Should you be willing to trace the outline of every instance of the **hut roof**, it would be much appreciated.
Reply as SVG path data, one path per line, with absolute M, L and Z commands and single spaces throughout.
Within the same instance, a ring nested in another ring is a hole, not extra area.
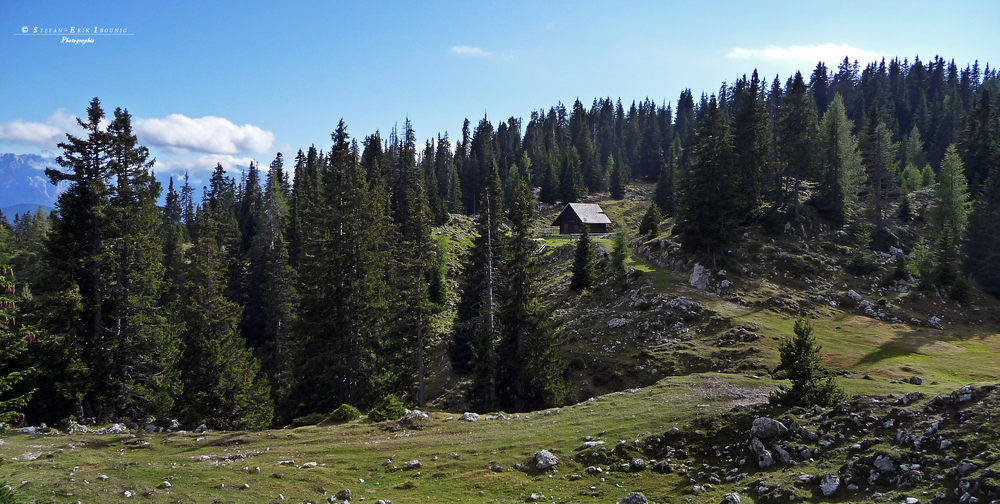
M 568 213 L 571 212 L 576 215 L 580 222 L 584 224 L 612 224 L 612 222 L 602 209 L 599 204 L 569 203 L 551 225 L 556 227 L 568 217 Z

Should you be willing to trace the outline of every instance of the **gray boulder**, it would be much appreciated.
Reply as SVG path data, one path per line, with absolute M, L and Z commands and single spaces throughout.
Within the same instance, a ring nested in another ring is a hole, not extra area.
M 535 453 L 534 458 L 537 469 L 541 470 L 545 470 L 558 464 L 559 460 L 556 456 L 547 450 L 541 450 Z
M 774 461 L 772 455 L 764 446 L 758 438 L 754 438 L 751 442 L 751 449 L 758 459 L 758 464 L 760 469 L 765 469 L 773 465 Z
M 888 456 L 880 455 L 875 458 L 874 465 L 880 472 L 894 472 L 896 469 L 895 465 L 892 460 Z
M 820 487 L 821 491 L 825 497 L 829 497 L 835 493 L 839 487 L 840 481 L 839 476 L 835 473 L 828 472 L 823 475 L 820 480 Z
M 738 493 L 732 492 L 734 493 L 729 493 L 724 496 L 721 504 L 741 504 L 741 498 Z
M 459 418 L 459 420 L 473 422 L 480 420 L 480 415 L 476 413 L 472 412 L 467 412 L 462 414 Z
M 711 272 L 700 264 L 696 264 L 692 270 L 689 280 L 690 285 L 695 288 L 701 290 L 707 289 L 709 280 L 711 276 Z
M 623 500 L 622 498 L 621 504 L 648 504 L 648 501 L 644 494 L 638 492 L 634 492 L 628 494 Z
M 779 421 L 763 417 L 755 419 L 751 428 L 750 431 L 751 436 L 766 440 L 767 440 L 779 437 L 787 433 L 788 429 Z
M 344 489 L 337 492 L 336 497 L 339 500 L 344 501 L 348 501 L 352 500 L 352 493 L 350 489 Z

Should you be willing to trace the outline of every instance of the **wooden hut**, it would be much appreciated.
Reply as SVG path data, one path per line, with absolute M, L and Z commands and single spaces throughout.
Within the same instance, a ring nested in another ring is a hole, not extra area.
M 577 234 L 581 232 L 581 226 L 585 224 L 589 225 L 589 232 L 595 234 L 604 234 L 609 232 L 609 226 L 613 223 L 598 204 L 569 203 L 551 225 L 560 227 L 560 234 Z

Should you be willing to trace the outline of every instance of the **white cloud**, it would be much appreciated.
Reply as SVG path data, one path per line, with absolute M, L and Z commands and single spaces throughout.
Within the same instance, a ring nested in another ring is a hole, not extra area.
M 39 123 L 26 122 L 19 120 L 15 120 L 0 124 L 0 140 L 35 145 L 43 147 L 54 147 L 62 138 L 62 131 L 58 128 L 45 124 Z
M 134 125 L 135 133 L 143 143 L 167 148 L 193 150 L 213 154 L 236 154 L 247 151 L 258 152 L 266 152 L 275 140 L 275 135 L 271 132 L 249 124 L 238 126 L 225 118 L 210 116 L 199 118 L 190 118 L 180 114 L 172 114 L 163 119 L 136 119 Z
M 877 61 L 883 57 L 875 52 L 853 47 L 847 44 L 839 45 L 828 43 L 819 45 L 800 46 L 796 45 L 787 47 L 770 46 L 764 49 L 733 48 L 727 55 L 728 58 L 750 60 L 824 62 L 829 66 L 836 65 L 846 56 L 852 61 L 856 60 L 862 63 Z
M 492 53 L 484 51 L 481 47 L 472 47 L 462 45 L 464 46 L 454 46 L 450 48 L 450 52 L 453 54 L 466 57 L 487 57 L 492 55 Z
M 47 148 L 55 148 L 57 144 L 66 140 L 65 133 L 69 132 L 78 136 L 82 131 L 77 122 L 77 117 L 67 113 L 64 108 L 59 108 L 44 123 L 28 122 L 19 119 L 0 124 L 0 141 L 6 141 L 34 145 Z
M 245 157 L 240 157 L 224 154 L 205 154 L 197 156 L 185 156 L 170 160 L 157 160 L 155 167 L 156 173 L 169 173 L 180 176 L 187 171 L 193 180 L 199 180 L 204 175 L 212 171 L 220 163 L 228 173 L 237 173 L 241 170 L 249 167 L 251 162 L 255 162 L 253 158 Z

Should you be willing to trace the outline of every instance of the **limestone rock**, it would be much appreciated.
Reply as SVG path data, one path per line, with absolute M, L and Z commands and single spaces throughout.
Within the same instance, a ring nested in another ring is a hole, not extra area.
M 541 470 L 545 470 L 558 464 L 559 460 L 556 456 L 547 450 L 541 450 L 535 453 L 534 458 L 537 469 Z
M 462 414 L 459 418 L 459 420 L 467 421 L 471 422 L 480 421 L 480 415 L 476 413 L 472 412 L 467 412 Z
M 634 492 L 628 494 L 623 500 L 622 498 L 621 504 L 648 504 L 648 501 L 644 494 L 638 492 Z
M 891 458 L 887 457 L 883 455 L 879 455 L 874 461 L 874 465 L 879 471 L 884 472 L 894 472 L 896 468 Z
M 724 496 L 721 504 L 741 504 L 741 498 L 738 493 L 732 492 L 734 493 L 729 493 Z
M 769 440 L 784 435 L 789 430 L 781 422 L 765 417 L 759 417 L 754 420 L 753 425 L 750 430 L 751 436 L 765 440 Z
M 820 486 L 821 491 L 825 497 L 829 497 L 835 493 L 839 487 L 840 479 L 837 474 L 828 472 L 821 477 Z
M 693 267 L 689 280 L 690 285 L 695 288 L 701 290 L 707 289 L 709 280 L 711 276 L 711 272 L 699 263 Z
M 762 442 L 756 438 L 751 441 L 751 449 L 758 459 L 758 464 L 760 469 L 765 469 L 773 465 L 774 463 L 772 455 L 764 446 Z

